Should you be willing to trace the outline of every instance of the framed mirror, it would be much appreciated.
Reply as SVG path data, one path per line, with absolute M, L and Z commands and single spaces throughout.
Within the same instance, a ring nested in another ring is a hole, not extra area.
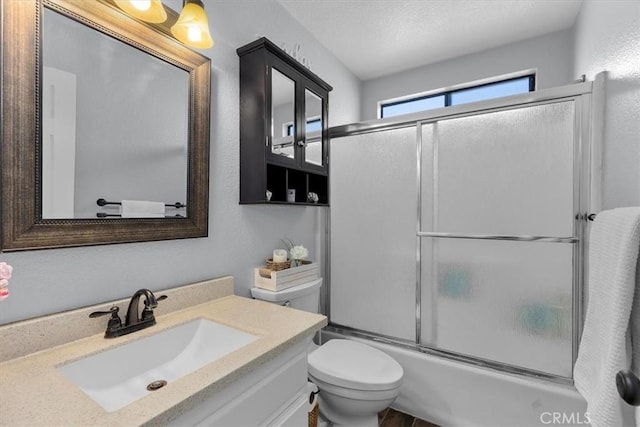
M 322 167 L 324 166 L 323 159 L 324 155 L 322 132 L 324 128 L 323 123 L 323 117 L 322 98 L 307 88 L 305 88 L 305 122 L 306 126 L 305 133 L 305 139 L 306 143 L 305 150 L 305 162 Z
M 210 93 L 210 60 L 182 45 L 170 36 L 169 29 L 178 16 L 168 8 L 168 21 L 157 25 L 142 23 L 124 14 L 110 0 L 88 1 L 58 0 L 3 0 L 2 135 L 2 191 L 1 198 L 2 250 L 7 251 L 200 237 L 207 236 L 208 208 Z
M 271 88 L 271 149 L 273 154 L 283 156 L 291 159 L 295 158 L 295 149 L 294 145 L 295 133 L 295 82 L 274 67 L 271 73 L 272 77 Z

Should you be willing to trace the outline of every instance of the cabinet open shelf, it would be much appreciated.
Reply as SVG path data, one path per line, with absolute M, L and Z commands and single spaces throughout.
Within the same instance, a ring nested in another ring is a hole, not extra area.
M 326 175 L 319 174 L 280 166 L 271 164 L 267 164 L 266 176 L 267 190 L 272 193 L 271 200 L 265 202 L 270 203 L 283 204 L 294 204 L 317 205 L 328 206 L 328 180 Z M 295 189 L 295 202 L 291 202 L 287 201 L 287 190 Z M 308 202 L 308 194 L 311 192 L 316 193 L 319 199 L 317 203 Z

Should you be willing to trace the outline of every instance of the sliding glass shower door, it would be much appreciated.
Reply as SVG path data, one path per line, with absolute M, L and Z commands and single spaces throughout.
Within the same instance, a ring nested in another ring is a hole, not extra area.
M 332 143 L 331 180 L 338 184 L 332 188 L 331 199 L 331 281 L 330 302 L 332 323 L 411 341 L 415 341 L 416 272 L 416 245 L 415 241 L 417 204 L 416 191 L 416 127 L 345 137 Z
M 405 343 L 446 356 L 515 371 L 557 378 L 571 378 L 580 321 L 583 214 L 585 204 L 584 187 L 587 164 L 585 160 L 586 120 L 589 97 L 566 97 L 469 111 L 451 116 L 442 114 L 393 128 L 332 138 L 330 321 L 333 325 Z
M 422 127 L 421 221 L 422 289 L 420 344 L 426 346 L 561 376 L 570 376 L 572 367 L 571 319 L 572 313 L 574 226 L 574 102 L 558 102 L 439 121 Z

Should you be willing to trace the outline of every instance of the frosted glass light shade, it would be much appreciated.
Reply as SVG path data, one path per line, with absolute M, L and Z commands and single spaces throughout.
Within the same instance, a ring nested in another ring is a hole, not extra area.
M 186 45 L 198 48 L 208 48 L 212 47 L 214 43 L 209 31 L 208 20 L 203 3 L 199 0 L 187 0 L 181 12 L 177 22 L 171 27 L 171 31 L 175 38 Z
M 162 4 L 161 0 L 114 0 L 117 6 L 131 16 L 146 22 L 155 23 L 161 23 L 167 20 L 167 14 Z

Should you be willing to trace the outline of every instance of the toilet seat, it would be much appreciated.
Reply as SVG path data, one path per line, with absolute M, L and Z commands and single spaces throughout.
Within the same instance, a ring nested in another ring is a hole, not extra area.
M 398 395 L 399 387 L 397 388 L 385 390 L 365 390 L 349 388 L 342 386 L 337 386 L 319 379 L 309 373 L 308 379 L 319 388 L 322 394 L 330 393 L 330 394 L 353 400 L 362 400 L 377 401 L 391 399 L 393 400 Z
M 321 381 L 334 386 L 364 391 L 377 391 L 397 389 L 402 384 L 403 370 L 399 363 L 382 351 L 358 342 L 344 339 L 335 339 L 329 341 L 308 355 L 308 370 L 310 375 Z

